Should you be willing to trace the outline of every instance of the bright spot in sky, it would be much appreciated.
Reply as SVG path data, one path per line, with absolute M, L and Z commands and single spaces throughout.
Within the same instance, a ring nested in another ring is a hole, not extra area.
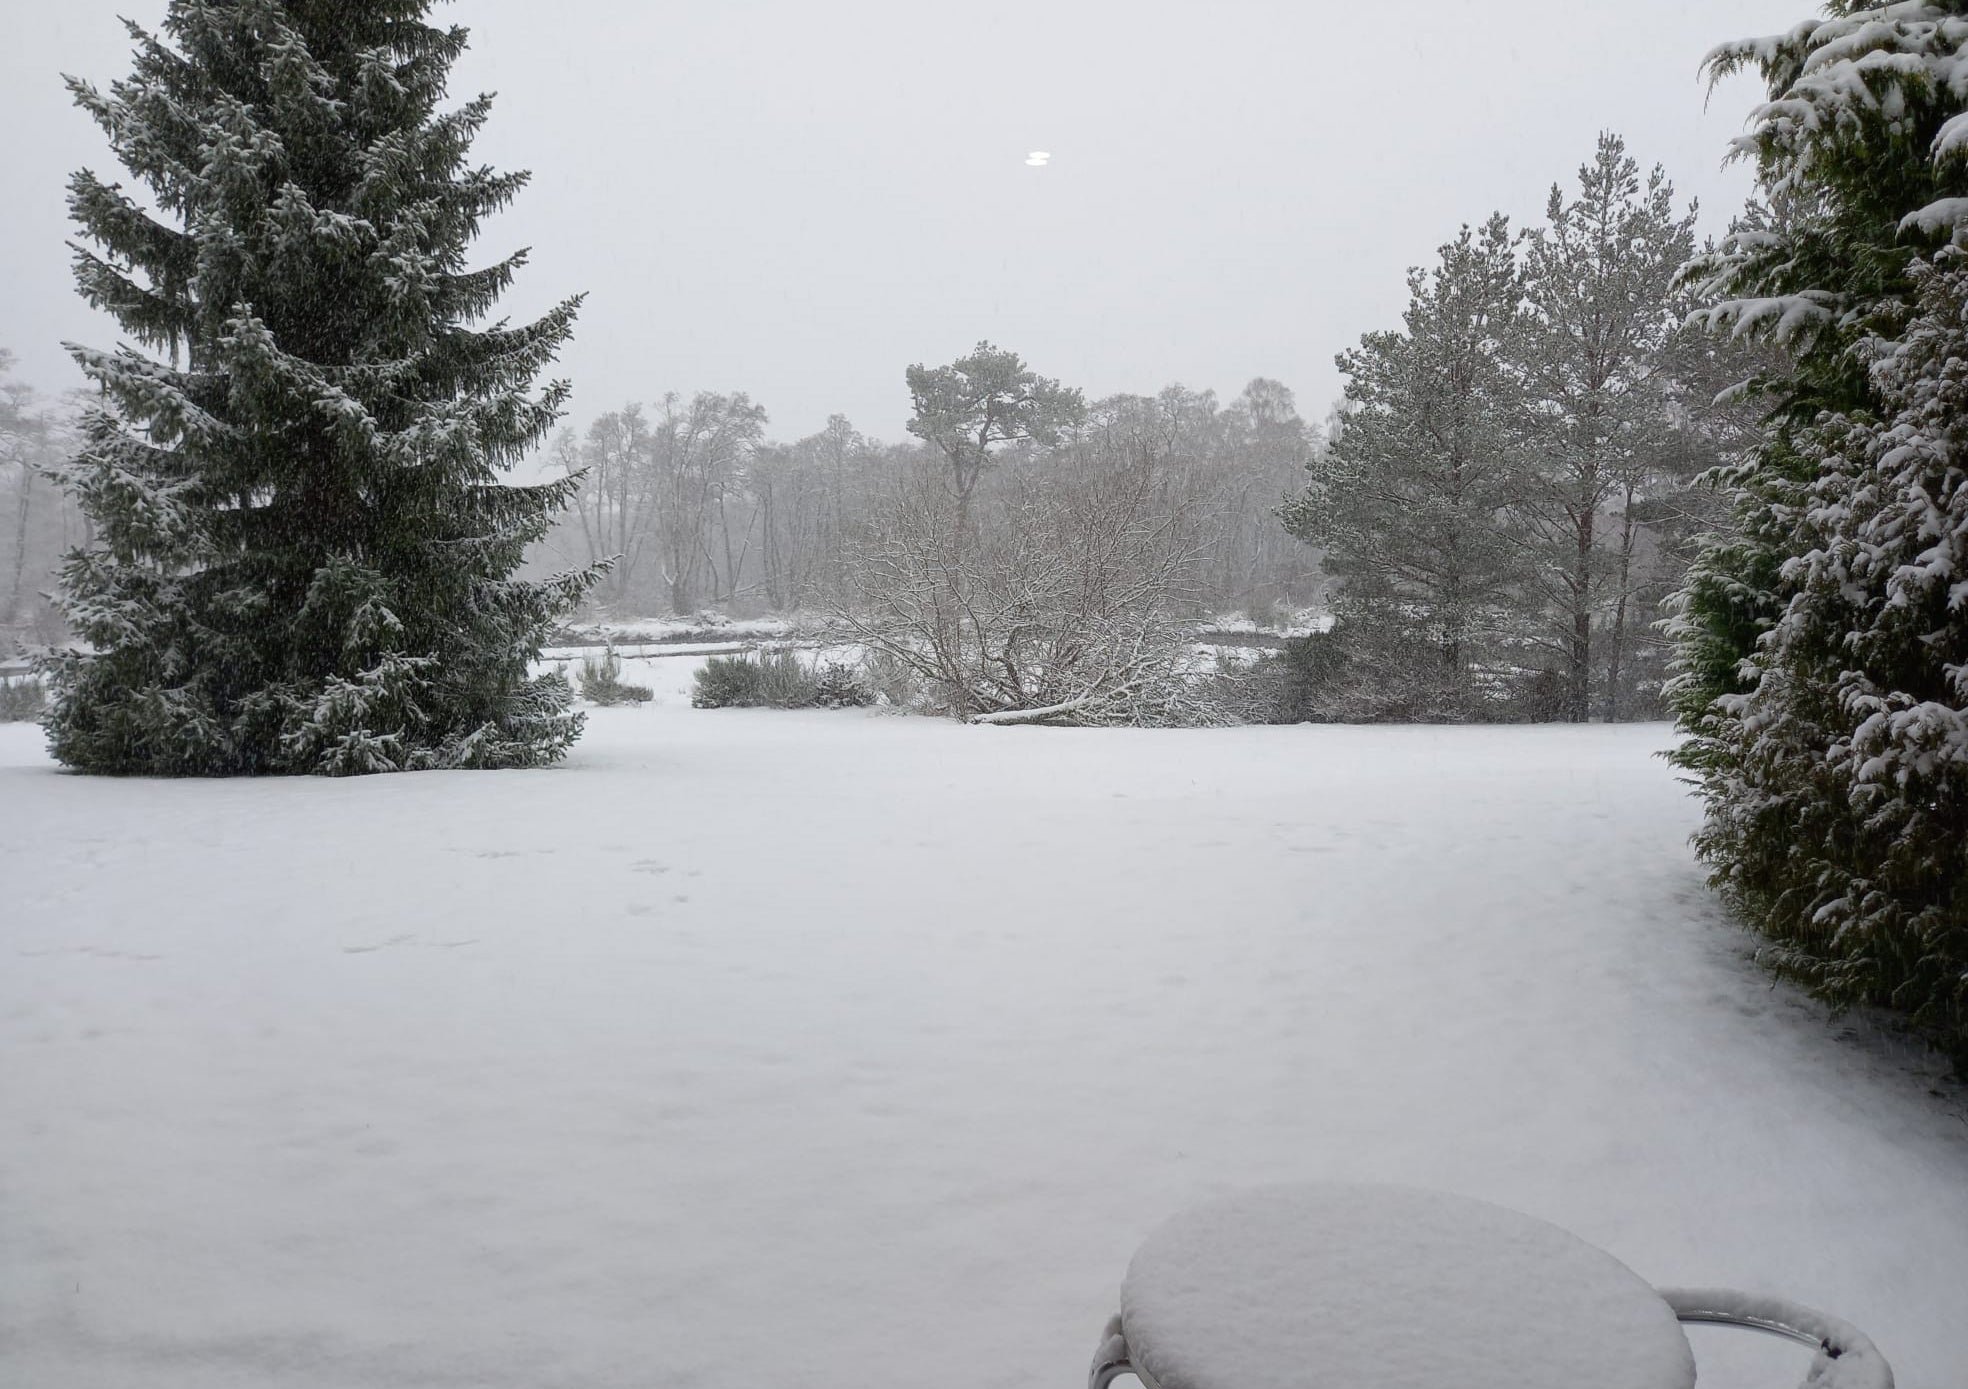
M 1050 152 L 1036 150 L 1028 153 L 1025 163 L 1032 167 L 1043 167 L 1048 164 L 1050 157 Z

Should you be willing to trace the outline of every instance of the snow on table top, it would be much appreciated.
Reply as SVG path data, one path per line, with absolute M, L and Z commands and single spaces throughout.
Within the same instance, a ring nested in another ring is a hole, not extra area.
M 1222 1198 L 1177 1215 L 1145 1242 L 1130 1264 L 1122 1291 L 1122 1317 L 1132 1356 L 1165 1389 L 1302 1389 L 1309 1383 L 1379 1389 L 1688 1389 L 1696 1379 L 1691 1349 L 1672 1311 L 1651 1286 L 1615 1258 L 1560 1228 L 1496 1205 L 1437 1191 L 1386 1185 L 1323 1183 L 1265 1188 Z

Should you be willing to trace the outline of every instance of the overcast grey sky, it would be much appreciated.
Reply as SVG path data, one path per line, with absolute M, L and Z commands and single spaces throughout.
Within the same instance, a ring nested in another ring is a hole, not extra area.
M 1340 390 L 1333 353 L 1399 318 L 1405 268 L 1493 208 L 1534 220 L 1553 180 L 1569 180 L 1603 127 L 1622 131 L 1643 163 L 1660 162 L 1716 229 L 1748 191 L 1747 173 L 1720 163 L 1757 90 L 1743 79 L 1706 98 L 1697 64 L 1717 41 L 1782 28 L 1814 12 L 1807 0 L 1403 0 L 1047 0 L 679 0 L 451 0 L 437 14 L 474 30 L 452 92 L 501 94 L 478 154 L 497 166 L 532 168 L 536 182 L 481 242 L 484 258 L 530 243 L 535 262 L 507 308 L 519 317 L 579 289 L 591 295 L 561 370 L 574 381 L 576 419 L 666 391 L 745 390 L 770 410 L 774 437 L 793 438 L 841 411 L 870 433 L 900 437 L 907 363 L 948 360 L 986 337 L 1095 395 L 1180 382 L 1232 394 L 1255 374 L 1283 379 L 1317 418 Z M 121 173 L 58 80 L 64 70 L 106 84 L 129 70 L 118 13 L 154 25 L 166 0 L 0 0 L 0 343 L 21 356 L 21 374 L 48 391 L 80 383 L 58 342 L 114 343 L 115 327 L 76 300 L 68 282 L 63 183 L 73 168 Z M 1049 167 L 1026 166 L 1031 149 L 1051 151 Z

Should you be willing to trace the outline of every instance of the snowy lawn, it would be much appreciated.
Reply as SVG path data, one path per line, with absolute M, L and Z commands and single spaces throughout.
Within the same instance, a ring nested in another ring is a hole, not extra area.
M 1907 1389 L 1954 1389 L 1968 1378 L 1968 1124 L 1893 1056 L 1843 1039 L 1745 964 L 1684 846 L 1697 810 L 1658 759 L 1664 728 L 1264 729 L 1188 732 L 993 730 L 858 713 L 691 712 L 678 698 L 687 662 L 669 662 L 656 706 L 598 712 L 569 765 L 547 772 L 218 783 L 92 780 L 55 772 L 31 727 L 0 726 L 0 1383 L 31 1389 L 238 1389 L 1051 1386 L 1079 1385 L 1132 1248 L 1168 1213 L 1232 1186 L 1313 1178 L 1400 1180 L 1487 1197 L 1568 1226 L 1657 1282 L 1766 1287 L 1846 1315 L 1876 1337 Z M 1696 1339 L 1709 1384 L 1794 1384 L 1805 1357 L 1710 1360 L 1711 1332 Z

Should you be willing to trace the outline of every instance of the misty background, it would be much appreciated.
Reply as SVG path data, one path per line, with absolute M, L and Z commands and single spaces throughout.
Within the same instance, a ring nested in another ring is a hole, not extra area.
M 1095 397 L 1180 383 L 1230 397 L 1257 375 L 1282 380 L 1316 421 L 1341 390 L 1333 355 L 1401 314 L 1405 269 L 1496 208 L 1528 223 L 1555 181 L 1569 182 L 1602 128 L 1621 131 L 1641 165 L 1664 164 L 1681 197 L 1701 200 L 1703 232 L 1719 232 L 1750 189 L 1747 171 L 1718 161 L 1758 92 L 1740 79 L 1705 101 L 1697 64 L 1720 36 L 1774 31 L 1796 18 L 1785 0 L 1589 5 L 1540 0 L 1508 9 L 1450 0 L 1387 7 L 1351 3 L 1055 4 L 801 3 L 761 0 L 679 6 L 457 0 L 438 15 L 474 30 L 451 94 L 500 93 L 476 157 L 536 179 L 480 243 L 485 259 L 530 244 L 534 261 L 500 311 L 522 322 L 570 291 L 591 294 L 558 372 L 574 381 L 573 421 L 668 392 L 743 391 L 768 412 L 771 438 L 814 433 L 838 412 L 875 437 L 898 438 L 909 409 L 903 366 L 951 359 L 987 337 Z M 83 384 L 59 342 L 114 345 L 118 331 L 73 293 L 64 182 L 75 169 L 122 174 L 56 75 L 64 71 L 106 85 L 127 72 L 129 45 L 117 15 L 154 26 L 163 0 L 9 0 L 0 74 L 5 199 L 0 201 L 0 342 L 17 354 L 16 378 L 48 396 Z M 1024 164 L 1034 148 L 1052 153 L 1044 169 Z

